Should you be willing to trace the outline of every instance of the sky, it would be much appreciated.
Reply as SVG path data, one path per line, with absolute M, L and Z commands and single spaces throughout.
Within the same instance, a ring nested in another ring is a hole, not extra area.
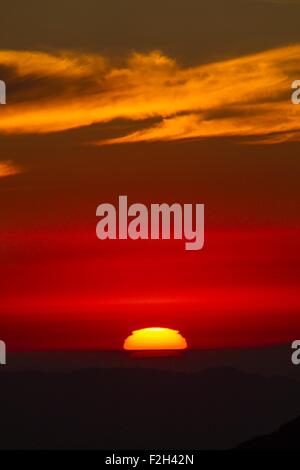
M 119 349 L 132 330 L 152 326 L 170 327 L 182 332 L 190 348 L 241 347 L 268 345 L 292 341 L 300 333 L 299 300 L 299 194 L 300 107 L 291 104 L 291 82 L 300 78 L 300 2 L 278 1 L 220 1 L 110 2 L 57 0 L 44 5 L 32 0 L 22 4 L 13 0 L 1 6 L 0 57 L 0 78 L 7 84 L 7 105 L 0 107 L 0 259 L 0 334 L 12 350 L 61 349 Z M 200 252 L 186 252 L 179 241 L 101 241 L 96 238 L 96 207 L 103 202 L 116 203 L 120 194 L 127 194 L 130 202 L 205 203 L 205 246 Z

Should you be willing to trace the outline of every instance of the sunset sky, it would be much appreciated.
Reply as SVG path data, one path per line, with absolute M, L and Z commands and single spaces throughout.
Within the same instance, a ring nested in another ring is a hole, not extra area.
M 0 52 L 0 77 L 7 85 L 7 105 L 0 107 L 0 335 L 12 350 L 61 349 L 119 349 L 133 330 L 156 326 L 172 328 L 181 332 L 191 348 L 260 346 L 292 341 L 300 334 L 300 242 L 299 187 L 300 155 L 300 106 L 291 105 L 291 83 L 300 78 L 300 1 L 226 0 L 145 2 L 114 0 L 107 2 L 87 0 L 75 9 L 69 0 L 53 1 L 47 4 L 32 0 L 23 3 L 12 0 L 1 5 Z M 96 207 L 103 202 L 116 203 L 121 194 L 128 195 L 129 203 L 205 203 L 205 247 L 199 251 L 185 252 L 181 241 L 99 241 L 96 236 Z

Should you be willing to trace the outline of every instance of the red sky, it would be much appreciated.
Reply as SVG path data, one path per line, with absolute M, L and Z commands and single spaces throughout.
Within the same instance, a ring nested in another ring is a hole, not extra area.
M 1 332 L 13 349 L 59 348 L 120 348 L 124 337 L 134 329 L 150 326 L 165 326 L 179 329 L 187 339 L 190 347 L 256 346 L 293 340 L 300 330 L 298 283 L 300 254 L 298 248 L 300 230 L 268 228 L 207 230 L 205 248 L 198 252 L 186 252 L 182 241 L 101 241 L 95 238 L 94 226 L 84 229 L 77 227 L 55 230 L 39 230 L 32 232 L 15 231 L 2 234 L 5 239 L 5 249 L 2 255 L 1 276 L 1 306 L 4 313 L 1 317 Z
M 1 178 L 1 235 L 0 293 L 1 297 L 0 336 L 6 339 L 9 348 L 19 350 L 44 349 L 108 349 L 121 348 L 125 337 L 134 329 L 152 326 L 163 326 L 179 329 L 193 348 L 267 345 L 295 340 L 300 334 L 299 306 L 299 213 L 298 164 L 299 144 L 295 142 L 272 145 L 249 145 L 233 140 L 212 140 L 164 143 L 142 143 L 100 147 L 82 145 L 80 133 L 45 136 L 6 136 L 2 138 L 2 150 L 24 169 L 21 173 Z M 100 241 L 96 236 L 96 207 L 103 202 L 117 203 L 118 194 L 128 194 L 129 203 L 174 202 L 205 203 L 205 244 L 203 250 L 187 252 L 182 241 Z

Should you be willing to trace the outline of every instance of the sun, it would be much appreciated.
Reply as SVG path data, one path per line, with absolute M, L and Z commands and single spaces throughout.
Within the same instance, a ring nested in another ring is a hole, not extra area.
M 185 339 L 179 332 L 179 331 L 168 328 L 158 327 L 152 327 L 148 328 L 145 328 L 133 331 L 132 334 L 125 339 L 123 348 L 126 350 L 133 350 L 137 351 L 150 350 L 181 350 L 187 348 L 187 343 Z

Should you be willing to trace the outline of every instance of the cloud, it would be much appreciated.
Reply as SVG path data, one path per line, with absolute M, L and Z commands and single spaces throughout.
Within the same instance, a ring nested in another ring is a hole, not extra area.
M 132 121 L 140 121 L 155 117 L 155 123 L 138 131 L 96 143 L 101 144 L 216 137 L 223 136 L 254 137 L 264 142 L 298 140 L 300 136 L 300 107 L 290 104 L 291 82 L 300 78 L 300 45 L 294 45 L 227 60 L 185 68 L 176 61 L 157 51 L 146 54 L 135 53 L 122 60 L 111 60 L 98 55 L 67 52 L 52 53 L 9 51 L 0 51 L 0 67 L 9 72 L 10 79 L 7 83 L 9 105 L 1 109 L 0 120 L 0 133 L 49 133 L 122 119 Z M 14 92 L 10 98 L 10 84 Z
M 0 163 L 0 178 L 17 174 L 21 172 L 20 168 L 14 165 L 12 162 L 8 161 L 3 161 L 1 162 Z
M 90 55 L 77 54 L 73 52 L 63 51 L 56 54 L 52 54 L 36 51 L 12 51 L 0 50 L 0 65 L 13 68 L 17 76 L 23 76 L 30 75 L 51 77 L 49 76 L 64 77 L 82 77 L 89 76 L 92 71 L 97 72 L 102 72 L 105 67 L 105 60 L 99 56 L 90 54 Z
M 283 4 L 284 5 L 300 5 L 300 0 L 257 0 L 258 2 L 265 3 Z

